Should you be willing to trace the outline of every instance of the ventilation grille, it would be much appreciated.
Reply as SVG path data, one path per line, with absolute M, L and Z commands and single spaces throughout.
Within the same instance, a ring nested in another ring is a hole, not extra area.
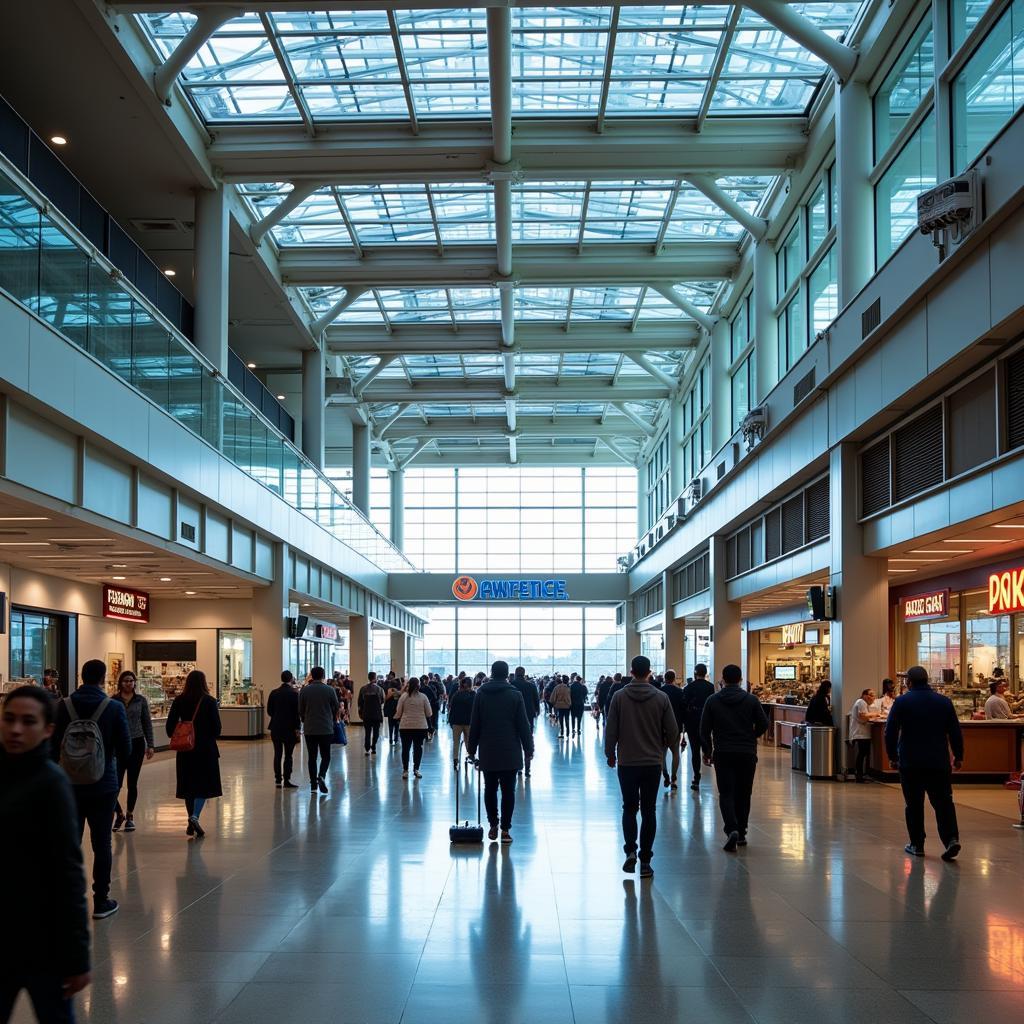
M 813 392 L 815 388 L 816 368 L 812 367 L 810 371 L 793 386 L 793 400 L 794 406 L 799 404 Z
M 782 516 L 782 553 L 786 554 L 802 546 L 804 539 L 803 504 L 803 495 L 799 494 L 783 503 L 781 508 Z
M 745 528 L 738 533 L 736 537 L 736 565 L 737 573 L 740 574 L 749 571 L 751 567 L 751 557 L 750 534 L 749 528 Z
M 880 298 L 878 298 L 868 307 L 862 312 L 862 339 L 865 338 L 881 324 L 881 307 Z
M 717 479 L 720 480 L 723 478 L 726 472 L 726 464 L 723 460 L 723 462 L 719 463 L 717 467 Z
M 829 479 L 825 477 L 812 485 L 805 491 L 806 530 L 807 542 L 819 540 L 828 536 L 830 532 L 830 506 Z
M 729 538 L 726 543 L 726 577 L 729 578 L 736 576 L 737 572 L 736 568 L 737 562 L 737 538 L 734 536 Z
M 707 590 L 709 586 L 709 555 L 705 553 L 673 572 L 672 577 L 672 598 L 674 602 L 681 601 Z
M 1024 446 L 1024 350 L 1009 358 L 1006 365 L 1007 425 L 1007 437 L 1009 449 L 1013 449 Z
M 943 481 L 943 419 L 942 406 L 937 404 L 908 424 L 893 433 L 893 500 L 898 502 L 938 484 Z
M 862 515 L 867 516 L 877 513 L 888 507 L 890 503 L 890 456 L 889 439 L 887 438 L 862 453 L 861 460 Z
M 770 561 L 782 556 L 782 515 L 781 508 L 774 508 L 765 515 L 765 553 L 766 561 Z

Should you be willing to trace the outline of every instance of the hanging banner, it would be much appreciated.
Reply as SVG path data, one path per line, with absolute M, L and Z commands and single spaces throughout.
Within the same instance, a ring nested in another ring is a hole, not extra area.
M 478 581 L 475 577 L 464 575 L 456 578 L 452 585 L 452 593 L 460 601 L 505 601 L 536 602 L 569 601 L 566 581 L 562 579 L 517 579 L 483 578 Z

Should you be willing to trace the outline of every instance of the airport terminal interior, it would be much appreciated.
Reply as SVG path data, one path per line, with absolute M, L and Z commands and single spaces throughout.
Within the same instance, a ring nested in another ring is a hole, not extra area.
M 10 1020 L 104 1024 L 415 1024 L 451 1019 L 510 1024 L 629 1022 L 951 1024 L 1024 1018 L 1024 174 L 1024 0 L 865 0 L 570 6 L 491 0 L 469 7 L 381 0 L 36 0 L 0 9 L 0 697 L 0 806 L 15 814 L 28 756 L 10 739 L 15 705 L 67 717 L 94 674 L 132 726 L 132 760 L 106 749 L 108 771 L 127 773 L 128 816 L 90 813 L 82 850 L 92 976 L 62 970 L 22 917 L 5 914 L 0 952 L 0 1017 L 30 971 Z M 921 697 L 944 709 L 938 784 L 954 801 L 925 806 L 925 836 L 914 833 L 907 732 Z M 735 697 L 760 725 L 742 756 L 756 762 L 749 821 L 730 828 L 733 752 L 710 720 Z M 4 819 L 0 906 L 28 879 L 46 908 L 51 848 Z M 666 708 L 657 764 L 634 760 L 633 706 Z M 642 768 L 658 790 L 640 799 L 658 834 L 630 842 L 622 803 Z M 499 775 L 516 811 L 473 836 L 482 789 Z M 501 701 L 515 734 L 524 770 L 488 768 Z M 302 719 L 291 775 L 274 763 L 285 691 Z M 47 776 L 85 813 L 67 732 Z M 709 688 L 677 744 L 676 696 L 689 717 L 706 668 Z M 49 983 L 67 987 L 49 1010 L 30 999 Z M 499 662 L 521 670 L 509 705 Z M 474 725 L 463 740 L 459 677 Z M 328 736 L 309 707 L 329 703 Z M 25 864 L 19 833 L 43 859 Z

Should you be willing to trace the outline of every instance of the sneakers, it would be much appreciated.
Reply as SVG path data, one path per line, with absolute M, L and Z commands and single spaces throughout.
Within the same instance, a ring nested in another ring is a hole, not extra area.
M 631 874 L 635 872 L 637 861 L 637 855 L 635 851 L 626 853 L 626 858 L 622 866 L 623 871 Z
M 674 775 L 671 780 L 671 790 L 675 793 L 678 789 L 677 779 Z
M 119 906 L 117 901 L 109 898 L 95 902 L 92 917 L 97 920 L 107 918 L 118 912 Z
M 511 844 L 513 840 L 508 830 L 501 830 L 500 841 L 503 844 Z
M 961 842 L 957 839 L 953 839 L 941 855 L 941 859 L 946 862 L 950 862 L 954 861 L 961 851 Z
M 409 775 L 408 770 L 404 770 L 402 773 L 402 778 L 403 780 L 408 779 Z
M 329 792 L 325 779 L 320 776 L 317 781 L 317 785 L 321 794 L 326 794 Z
M 414 769 L 413 773 L 415 778 L 418 779 L 422 778 L 422 774 L 421 773 L 418 769 Z
M 739 843 L 739 833 L 735 831 L 729 833 L 727 840 L 723 847 L 724 852 L 735 852 Z
M 126 819 L 124 814 L 119 809 L 115 813 L 115 818 L 112 827 L 112 832 L 118 832 L 122 827 Z
M 663 784 L 665 789 L 669 789 L 671 785 L 671 780 L 669 775 L 666 771 L 663 775 Z
M 194 835 L 194 829 L 193 818 L 189 816 L 186 830 L 186 835 L 190 836 Z
M 488 836 L 489 841 L 493 842 L 497 841 L 499 832 L 497 825 L 491 825 L 489 829 Z
M 641 861 L 639 874 L 641 879 L 649 879 L 654 877 L 654 872 L 650 862 L 648 861 Z
M 124 828 L 124 832 L 134 832 L 136 829 L 136 825 L 132 816 L 128 816 L 125 823 Z
M 316 781 L 315 780 L 310 782 L 310 790 L 311 794 L 315 795 L 317 793 L 318 789 Z
M 689 786 L 692 791 L 698 791 L 700 787 L 699 780 L 694 779 Z
M 364 749 L 364 756 L 369 758 L 370 754 L 370 750 L 368 749 Z
M 925 851 L 923 846 L 916 846 L 912 843 L 908 843 L 904 848 L 905 852 L 909 855 L 923 857 L 925 856 Z
M 748 845 L 748 841 L 745 835 L 741 835 L 736 844 L 741 847 L 745 847 Z
M 283 788 L 283 784 L 282 780 L 279 779 L 275 781 L 275 788 L 279 789 Z
M 285 780 L 282 784 L 282 788 L 287 789 L 296 789 L 299 787 L 293 783 L 289 780 Z
M 198 819 L 193 816 L 189 818 L 189 825 L 195 838 L 200 839 L 205 836 L 205 831 L 201 826 Z

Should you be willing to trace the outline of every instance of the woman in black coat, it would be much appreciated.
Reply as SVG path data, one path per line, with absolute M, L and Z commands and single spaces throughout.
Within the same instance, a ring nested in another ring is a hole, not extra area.
M 177 725 L 182 722 L 191 722 L 194 730 L 195 744 L 193 750 L 176 752 L 176 797 L 185 801 L 188 818 L 187 835 L 202 838 L 205 834 L 199 823 L 200 814 L 207 799 L 220 797 L 222 793 L 217 740 L 221 733 L 221 723 L 217 701 L 210 695 L 205 674 L 199 670 L 189 673 L 183 691 L 172 703 L 166 726 L 168 736 L 172 736 Z
M 832 728 L 834 724 L 831 707 L 831 693 L 832 685 L 830 681 L 823 680 L 808 705 L 805 717 L 806 725 L 828 726 Z

